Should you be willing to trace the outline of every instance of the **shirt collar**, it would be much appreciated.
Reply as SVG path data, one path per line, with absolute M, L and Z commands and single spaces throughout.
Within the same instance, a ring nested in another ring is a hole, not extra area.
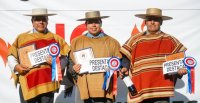
M 102 32 L 100 33 L 96 36 L 93 35 L 89 33 L 86 33 L 86 36 L 90 38 L 97 38 L 104 37 L 106 35 Z
M 40 33 L 34 28 L 33 28 L 32 33 Z M 48 29 L 45 29 L 44 33 L 45 35 L 48 31 Z

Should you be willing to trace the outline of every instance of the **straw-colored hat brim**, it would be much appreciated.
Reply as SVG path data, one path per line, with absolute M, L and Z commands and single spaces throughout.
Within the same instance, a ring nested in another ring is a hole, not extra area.
M 47 8 L 35 8 L 37 9 L 32 9 L 32 13 L 30 14 L 23 14 L 26 16 L 52 16 L 57 14 L 53 13 L 48 13 L 48 12 Z
M 79 19 L 76 21 L 83 21 L 93 19 L 102 19 L 110 17 L 108 16 L 99 16 L 101 17 L 97 17 L 85 18 Z
M 23 14 L 26 16 L 51 16 L 56 15 L 58 14 Z
M 158 17 L 162 18 L 162 20 L 169 20 L 173 18 L 168 16 L 165 16 L 161 15 L 163 16 L 157 15 L 153 15 L 141 14 L 136 14 L 135 16 L 143 19 L 147 19 L 146 18 L 151 16 Z

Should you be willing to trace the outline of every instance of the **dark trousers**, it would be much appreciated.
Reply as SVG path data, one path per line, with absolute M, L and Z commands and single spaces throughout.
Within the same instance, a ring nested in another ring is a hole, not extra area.
M 113 99 L 103 98 L 88 98 L 90 99 L 86 99 L 85 98 L 84 103 L 113 103 L 112 100 Z
M 164 97 L 162 98 L 155 98 L 143 100 L 142 102 L 139 103 L 170 103 L 170 98 L 168 97 Z
M 36 96 L 36 97 L 26 101 L 24 100 L 21 88 L 20 86 L 19 90 L 20 102 L 23 103 L 53 103 L 54 101 L 54 93 L 50 92 L 51 93 L 46 93 Z

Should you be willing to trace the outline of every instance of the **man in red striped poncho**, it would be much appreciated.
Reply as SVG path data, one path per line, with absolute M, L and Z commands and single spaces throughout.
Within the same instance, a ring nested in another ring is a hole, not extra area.
M 163 71 L 162 66 L 163 62 L 165 62 L 165 56 L 171 54 L 180 52 L 184 52 L 186 49 L 177 39 L 172 36 L 169 35 L 160 30 L 160 26 L 162 25 L 163 20 L 167 20 L 172 19 L 171 17 L 167 16 L 163 16 L 161 10 L 157 8 L 151 8 L 147 9 L 146 14 L 138 14 L 134 16 L 144 19 L 147 30 L 144 32 L 139 33 L 131 36 L 125 43 L 122 47 L 121 51 L 124 57 L 128 59 L 123 63 L 131 62 L 128 64 L 131 64 L 130 68 L 124 68 L 120 71 L 127 73 L 129 69 L 130 70 L 131 76 L 138 93 L 134 96 L 129 95 L 128 98 L 128 102 L 135 103 L 161 103 L 159 102 L 165 103 L 169 103 L 169 98 L 174 95 L 174 87 L 177 77 L 182 77 L 182 75 L 187 74 L 187 70 L 185 69 L 179 69 L 178 73 L 174 75 L 163 75 Z

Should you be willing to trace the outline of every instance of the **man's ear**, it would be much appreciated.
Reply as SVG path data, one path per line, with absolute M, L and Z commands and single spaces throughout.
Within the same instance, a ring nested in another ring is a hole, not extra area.
M 100 27 L 102 27 L 102 21 L 100 24 Z
M 162 19 L 160 22 L 160 25 L 162 25 L 163 21 Z
M 102 20 L 100 18 L 100 27 L 102 27 Z

